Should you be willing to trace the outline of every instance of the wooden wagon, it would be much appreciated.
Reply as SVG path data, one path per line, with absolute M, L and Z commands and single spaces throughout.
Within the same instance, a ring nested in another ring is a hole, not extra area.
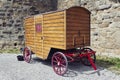
M 54 11 L 53 11 L 36 15 L 27 17 L 24 21 L 25 35 L 25 47 L 23 51 L 25 61 L 28 62 L 30 62 L 32 53 L 36 54 L 38 57 L 44 60 L 49 59 L 51 59 L 52 65 L 54 70 L 57 74 L 62 75 L 67 71 L 68 62 L 72 62 L 79 59 L 86 65 L 92 65 L 95 70 L 96 70 L 96 67 L 94 63 L 95 61 L 95 53 L 92 49 L 88 48 L 85 48 L 85 46 L 90 46 L 90 12 L 86 9 L 82 7 L 72 7 L 64 10 Z

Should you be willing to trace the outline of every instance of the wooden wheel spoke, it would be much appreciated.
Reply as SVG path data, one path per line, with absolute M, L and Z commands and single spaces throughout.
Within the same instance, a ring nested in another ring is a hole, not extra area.
M 62 65 L 63 64 L 67 62 L 64 60 L 61 61 Z
M 59 71 L 59 67 L 58 66 L 56 70 L 57 70 L 58 73 Z
M 25 61 L 28 61 L 28 57 L 27 58 L 26 56 Z
M 57 56 L 54 56 L 53 60 L 54 59 L 58 62 L 59 61 Z
M 57 56 L 58 61 L 62 61 L 61 60 L 60 56 Z
M 53 61 L 55 63 L 59 63 L 57 61 Z
M 67 67 L 65 65 L 61 64 L 62 67 Z

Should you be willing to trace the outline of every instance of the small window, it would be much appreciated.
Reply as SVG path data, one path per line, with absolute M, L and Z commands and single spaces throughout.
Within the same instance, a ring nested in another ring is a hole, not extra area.
M 42 28 L 41 24 L 37 24 L 35 25 L 36 29 L 36 32 L 42 32 Z

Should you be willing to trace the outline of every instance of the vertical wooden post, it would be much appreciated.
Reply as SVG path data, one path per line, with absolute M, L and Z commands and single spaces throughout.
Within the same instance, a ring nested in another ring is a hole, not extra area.
M 65 39 L 64 44 L 65 49 L 67 48 L 66 44 L 67 45 L 66 39 L 67 35 L 66 37 L 67 30 L 65 29 L 67 29 L 66 26 L 67 28 L 66 23 L 66 9 L 64 12 L 64 41 Z

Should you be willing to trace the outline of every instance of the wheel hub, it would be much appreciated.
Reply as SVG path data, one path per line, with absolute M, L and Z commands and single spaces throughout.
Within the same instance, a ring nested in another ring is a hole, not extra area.
M 59 66 L 60 66 L 60 61 L 56 64 Z

